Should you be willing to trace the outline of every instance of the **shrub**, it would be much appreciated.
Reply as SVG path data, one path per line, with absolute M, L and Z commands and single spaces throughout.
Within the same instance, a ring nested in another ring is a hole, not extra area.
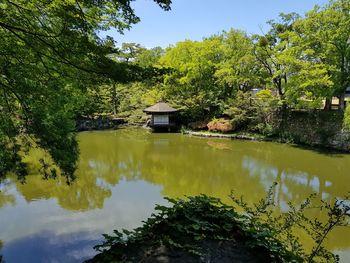
M 220 132 L 226 133 L 227 132 L 233 131 L 233 125 L 229 122 L 231 121 L 222 118 L 218 119 L 215 119 L 215 117 L 212 121 L 207 124 L 208 129 L 209 131 Z
M 224 112 L 226 114 L 231 118 L 231 122 L 235 129 L 251 131 L 260 133 L 265 135 L 269 135 L 273 134 L 274 126 L 273 117 L 277 110 L 279 106 L 279 100 L 274 97 L 269 90 L 263 90 L 254 95 L 248 92 L 243 92 L 241 91 L 237 92 L 236 97 L 230 101 Z
M 193 122 L 189 123 L 189 127 L 193 130 L 204 130 L 208 129 L 207 124 L 209 122 L 205 121 L 195 121 L 197 122 Z
M 253 112 L 254 110 L 251 106 L 252 99 L 250 94 L 239 91 L 234 99 L 230 100 L 224 112 L 224 114 L 228 115 L 231 119 L 231 123 L 233 124 L 236 129 L 246 129 L 246 128 L 249 124 L 251 120 L 251 118 L 255 113 Z
M 343 125 L 343 129 L 347 131 L 350 131 L 350 106 L 349 104 L 346 108 L 345 113 L 344 111 Z

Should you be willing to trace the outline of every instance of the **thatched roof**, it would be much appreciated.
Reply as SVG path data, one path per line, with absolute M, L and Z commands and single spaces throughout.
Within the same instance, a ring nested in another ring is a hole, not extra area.
M 147 113 L 169 113 L 178 111 L 178 110 L 171 107 L 166 103 L 164 102 L 158 102 L 158 103 L 143 110 L 143 111 Z

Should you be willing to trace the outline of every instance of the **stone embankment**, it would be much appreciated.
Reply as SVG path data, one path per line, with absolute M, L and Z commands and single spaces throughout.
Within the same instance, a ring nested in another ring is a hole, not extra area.
M 264 140 L 264 137 L 256 135 L 240 134 L 229 134 L 215 133 L 205 132 L 189 131 L 187 130 L 182 133 L 192 136 L 202 137 L 221 138 L 233 139 L 250 140 L 255 140 L 253 141 L 260 140 L 258 141 Z
M 343 112 L 339 111 L 318 111 L 290 111 L 284 115 L 278 126 L 279 127 L 276 132 L 278 139 L 282 142 L 291 142 L 296 144 L 305 145 L 346 152 L 350 152 L 350 132 L 343 130 Z
M 77 120 L 76 125 L 76 130 L 79 131 L 99 130 L 112 129 L 117 127 L 118 126 L 126 123 L 125 119 L 122 118 L 118 118 L 110 116 L 95 116 L 93 117 L 83 117 Z
M 332 150 L 344 152 L 350 152 L 350 132 L 343 129 L 343 112 L 339 111 L 321 111 L 316 110 L 312 111 L 289 111 L 274 117 L 273 124 L 274 129 L 270 136 L 265 136 L 258 134 L 246 132 L 228 133 L 219 133 L 204 131 L 195 131 L 187 130 L 183 133 L 193 136 L 210 137 L 248 140 L 269 141 L 275 141 L 283 143 L 289 143 L 308 146 L 318 148 L 322 148 L 326 150 Z

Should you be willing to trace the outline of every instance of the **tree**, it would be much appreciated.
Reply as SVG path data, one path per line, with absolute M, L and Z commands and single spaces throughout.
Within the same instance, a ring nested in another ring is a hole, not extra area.
M 217 111 L 220 107 L 220 101 L 222 91 L 216 81 L 215 72 L 217 64 L 221 61 L 223 55 L 220 37 L 213 37 L 202 41 L 193 41 L 187 40 L 183 42 L 179 42 L 175 47 L 168 48 L 164 56 L 160 58 L 159 63 L 163 67 L 173 69 L 165 78 L 166 96 L 185 110 L 182 112 L 189 118 L 193 118 L 198 119 L 203 118 L 207 115 L 211 115 Z
M 273 88 L 276 92 L 283 103 L 284 107 L 288 106 L 295 107 L 300 101 L 309 100 L 313 101 L 327 94 L 327 88 L 332 84 L 327 74 L 326 65 L 321 61 L 314 59 L 313 55 L 314 51 L 305 42 L 305 36 L 306 32 L 300 28 L 301 18 L 295 13 L 289 14 L 280 14 L 281 21 L 277 22 L 273 20 L 269 21 L 272 29 L 264 36 L 255 36 L 255 47 L 254 51 L 257 59 L 260 63 L 266 77 L 266 83 L 271 83 Z
M 137 56 L 136 55 L 135 61 L 138 65 L 145 68 L 155 66 L 157 65 L 160 58 L 165 54 L 165 50 L 163 48 L 159 47 L 155 47 L 150 49 L 142 48 Z
M 298 24 L 299 29 L 303 31 L 303 41 L 308 47 L 308 48 L 313 50 L 312 59 L 324 63 L 326 66 L 327 73 L 331 80 L 332 84 L 327 95 L 328 98 L 326 108 L 330 109 L 331 96 L 338 96 L 340 99 L 340 107 L 344 109 L 344 94 L 347 87 L 350 86 L 350 44 L 349 42 L 350 36 L 349 32 L 350 28 L 350 1 L 346 0 L 332 0 L 329 4 L 322 8 L 316 6 L 313 10 L 306 14 L 305 19 L 301 20 Z
M 247 91 L 255 87 L 261 87 L 263 83 L 261 78 L 260 69 L 253 52 L 253 43 L 251 38 L 247 36 L 247 34 L 241 31 L 232 29 L 228 32 L 224 32 L 219 36 L 222 42 L 223 58 L 218 65 L 215 74 L 218 83 L 223 87 L 225 96 L 232 96 L 237 90 Z
M 281 100 L 285 100 L 285 95 L 288 79 L 289 71 L 288 64 L 284 62 L 281 58 L 289 47 L 289 39 L 285 37 L 285 33 L 291 30 L 294 22 L 299 16 L 295 13 L 287 15 L 280 14 L 281 22 L 277 22 L 273 20 L 269 21 L 271 28 L 267 34 L 263 36 L 259 36 L 257 35 L 253 37 L 255 41 L 254 53 L 262 68 L 263 69 L 268 83 L 272 83 L 273 86 Z
M 0 73 L 0 176 L 4 176 L 9 170 L 24 176 L 26 170 L 22 160 L 20 152 L 25 150 L 24 146 L 35 146 L 44 148 L 49 152 L 64 174 L 69 177 L 73 175 L 78 155 L 78 146 L 74 135 L 75 127 L 74 119 L 78 111 L 74 94 L 83 93 L 87 85 L 110 77 L 116 80 L 127 81 L 133 74 L 133 69 L 122 63 L 116 63 L 106 55 L 115 52 L 113 40 L 109 37 L 102 39 L 98 36 L 98 32 L 113 27 L 122 32 L 140 20 L 135 14 L 130 5 L 131 0 L 103 0 L 99 1 L 79 0 L 50 0 L 46 1 L 4 0 L 0 4 Z M 171 0 L 153 0 L 164 10 L 170 10 Z
M 140 44 L 132 43 L 122 43 L 122 45 L 120 49 L 120 51 L 117 55 L 119 60 L 124 61 L 127 63 L 135 60 L 136 57 L 141 50 L 141 46 Z
M 144 91 L 143 88 L 156 85 L 156 81 L 167 71 L 157 66 L 157 63 L 160 57 L 164 54 L 164 50 L 160 47 L 149 49 L 143 47 L 139 44 L 133 43 L 123 43 L 120 49 L 117 53 L 110 54 L 109 57 L 116 61 L 123 62 L 128 68 L 133 70 L 132 74 L 127 78 L 129 81 L 142 82 L 144 87 L 140 86 L 139 83 L 134 83 L 130 85 L 130 83 L 125 83 L 125 81 L 112 79 L 110 83 L 106 85 L 99 85 L 97 94 L 108 94 L 107 104 L 112 106 L 108 112 L 112 111 L 113 115 L 117 115 L 119 109 L 124 113 L 135 108 L 128 101 L 126 107 L 120 105 L 129 100 L 131 96 L 137 97 L 140 93 L 140 92 L 134 89 L 136 86 L 141 88 L 141 93 Z M 128 89 L 133 90 L 130 95 L 130 91 L 123 89 Z M 139 111 L 136 115 L 140 117 Z M 139 107 L 145 104 L 141 103 Z M 127 95 L 124 98 L 123 95 Z M 101 103 L 105 106 L 106 104 Z

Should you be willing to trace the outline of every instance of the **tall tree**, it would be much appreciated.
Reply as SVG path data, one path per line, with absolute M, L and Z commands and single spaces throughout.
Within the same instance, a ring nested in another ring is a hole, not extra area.
M 323 8 L 316 6 L 311 12 L 307 13 L 305 18 L 298 23 L 299 30 L 303 32 L 303 42 L 308 45 L 308 48 L 313 50 L 313 54 L 309 54 L 314 60 L 319 61 L 325 64 L 327 68 L 327 74 L 329 75 L 332 82 L 328 94 L 328 98 L 326 108 L 329 108 L 330 104 L 330 100 L 332 96 L 338 96 L 340 100 L 340 107 L 344 108 L 344 95 L 346 88 L 350 86 L 350 0 L 333 0 Z
M 214 76 L 217 64 L 221 61 L 222 57 L 221 39 L 217 36 L 203 41 L 193 41 L 187 40 L 183 42 L 179 42 L 175 47 L 168 48 L 165 55 L 159 61 L 160 65 L 164 67 L 173 69 L 165 79 L 165 84 L 167 88 L 167 96 L 177 103 L 179 107 L 184 107 L 183 113 L 194 118 L 202 118 L 208 114 L 212 114 L 217 111 L 220 105 L 220 93 L 222 91 L 216 83 L 216 77 Z
M 163 48 L 159 47 L 155 47 L 150 49 L 142 48 L 139 53 L 136 57 L 135 62 L 142 67 L 146 68 L 149 67 L 157 66 L 159 59 L 165 54 L 165 50 Z
M 120 52 L 118 56 L 119 60 L 124 61 L 128 63 L 129 62 L 134 61 L 138 54 L 141 50 L 141 46 L 140 44 L 132 43 L 122 43 L 122 45 L 120 49 Z
M 229 32 L 223 32 L 220 36 L 222 42 L 223 56 L 220 62 L 217 66 L 215 74 L 218 83 L 223 86 L 224 91 L 223 95 L 230 96 L 237 90 L 247 91 L 253 88 L 262 86 L 262 81 L 259 66 L 253 52 L 253 43 L 251 38 L 245 33 L 241 31 L 231 29 Z
M 263 36 L 255 36 L 255 48 L 254 50 L 256 57 L 265 73 L 267 83 L 271 83 L 271 85 L 282 101 L 284 106 L 288 105 L 293 107 L 301 100 L 309 99 L 314 100 L 323 96 L 327 93 L 327 89 L 331 83 L 327 74 L 326 67 L 323 61 L 315 60 L 312 55 L 315 52 L 305 43 L 304 38 L 305 32 L 301 30 L 299 25 L 301 18 L 295 13 L 289 14 L 280 14 L 280 21 L 269 20 L 271 27 L 269 33 Z
M 299 16 L 294 13 L 286 15 L 284 14 L 280 14 L 281 21 L 279 22 L 272 20 L 268 22 L 271 27 L 270 31 L 264 36 L 254 36 L 255 41 L 255 45 L 254 52 L 256 57 L 265 73 L 268 82 L 271 82 L 281 100 L 284 100 L 288 81 L 289 70 L 288 63 L 284 63 L 283 57 L 289 47 L 289 39 L 285 37 L 285 33 L 292 30 L 293 23 Z

